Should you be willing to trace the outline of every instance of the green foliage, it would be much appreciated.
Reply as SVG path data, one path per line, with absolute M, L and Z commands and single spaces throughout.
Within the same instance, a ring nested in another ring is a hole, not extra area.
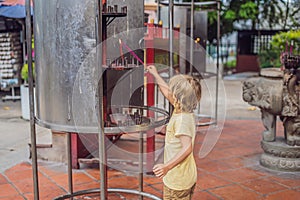
M 226 12 L 225 10 L 224 19 L 228 20 L 232 20 L 236 19 L 236 13 L 232 10 L 227 10 Z
M 283 6 L 280 6 L 280 1 L 276 0 L 269 0 L 267 1 L 265 0 L 260 3 L 261 12 L 260 15 L 261 16 L 259 20 L 260 23 L 263 24 L 266 22 L 269 22 L 265 24 L 266 28 L 271 28 L 271 29 L 275 26 L 280 24 L 281 19 L 284 19 L 284 15 Z
M 263 68 L 269 68 L 274 67 L 279 68 L 281 66 L 280 59 L 280 51 L 279 51 L 268 49 L 264 50 L 262 50 L 259 54 L 259 59 L 260 67 Z
M 27 63 L 23 65 L 21 72 L 21 78 L 26 82 L 28 82 L 29 75 L 28 70 L 28 65 Z M 35 80 L 35 65 L 34 62 L 32 66 L 33 68 L 33 76 Z
M 229 68 L 235 68 L 236 66 L 236 60 L 229 60 L 231 61 L 226 61 L 228 62 L 224 63 L 224 67 Z
M 221 33 L 223 35 L 229 34 L 235 30 L 234 25 L 235 21 L 236 22 L 240 23 L 243 19 L 245 21 L 250 19 L 251 20 L 255 22 L 258 16 L 258 7 L 255 3 L 251 1 L 235 0 L 231 0 L 226 4 L 222 3 L 220 15 Z M 217 12 L 215 11 L 213 12 L 209 12 L 208 15 L 208 39 L 211 43 L 216 37 L 217 23 Z
M 251 2 L 246 2 L 246 3 L 241 5 L 240 7 L 239 14 L 239 18 L 242 19 L 248 19 L 255 20 L 257 18 L 258 14 L 258 7 L 255 3 L 250 1 Z
M 291 30 L 293 31 L 284 32 L 274 35 L 271 41 L 271 46 L 275 49 L 282 52 L 286 50 L 286 46 L 290 46 L 293 45 L 293 52 L 294 54 L 299 53 L 300 47 L 300 30 L 294 30 L 296 31 Z
M 217 12 L 213 11 L 215 12 L 209 12 L 208 15 L 208 24 L 212 25 L 213 24 L 217 21 Z
M 261 29 L 273 29 L 273 28 L 285 30 L 290 29 L 300 28 L 300 6 L 299 0 L 289 1 L 285 0 L 227 0 L 225 1 L 221 1 L 221 14 L 220 18 L 221 22 L 221 36 L 231 33 L 236 30 L 235 24 L 239 24 L 240 29 L 254 29 L 258 27 Z M 208 39 L 211 43 L 215 38 L 216 40 L 217 12 L 216 11 L 208 13 Z M 249 23 L 244 23 L 251 21 L 251 27 L 249 27 Z
M 259 59 L 260 65 L 262 68 L 271 67 L 279 67 L 281 66 L 280 59 L 280 54 L 283 52 L 288 51 L 289 53 L 291 44 L 293 44 L 293 54 L 299 54 L 300 50 L 300 30 L 292 31 L 294 30 L 291 31 L 278 33 L 272 37 L 270 48 L 263 48 L 259 54 Z
M 160 70 L 165 68 L 169 66 L 169 57 L 168 53 L 162 53 L 157 52 L 155 56 L 155 63 L 157 63 L 157 69 Z M 174 52 L 173 57 L 173 64 L 174 66 L 179 65 L 179 58 L 178 54 L 175 54 Z

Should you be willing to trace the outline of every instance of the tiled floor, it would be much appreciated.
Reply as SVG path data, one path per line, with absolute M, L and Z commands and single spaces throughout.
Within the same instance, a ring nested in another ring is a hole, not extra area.
M 195 152 L 198 168 L 198 179 L 194 197 L 195 200 L 215 200 L 220 199 L 237 200 L 241 199 L 246 200 L 264 199 L 269 200 L 296 200 L 300 199 L 300 173 L 286 173 L 267 170 L 259 165 L 259 157 L 262 151 L 260 147 L 261 134 L 263 127 L 260 121 L 252 120 L 228 120 L 225 124 L 222 134 L 212 152 L 204 158 L 199 158 L 198 153 L 205 137 L 209 132 L 202 128 L 198 132 L 196 140 Z M 34 199 L 33 190 L 32 170 L 30 162 L 23 162 L 7 170 L 0 175 L 0 199 L 5 200 Z M 68 189 L 66 166 L 59 163 L 39 162 L 39 179 L 40 199 L 47 200 L 67 193 Z M 99 170 L 96 168 L 85 168 L 87 169 L 73 170 L 74 191 L 89 189 L 99 187 Z M 113 188 L 121 188 L 138 189 L 138 181 L 137 176 L 127 175 L 121 172 L 113 170 L 108 170 L 108 187 Z M 161 180 L 151 176 L 145 175 L 144 182 L 144 191 L 162 198 L 162 185 Z M 138 196 L 121 193 L 110 193 L 107 199 L 138 199 Z M 98 194 L 75 197 L 74 199 L 100 199 Z M 279 126 L 279 131 L 283 131 Z

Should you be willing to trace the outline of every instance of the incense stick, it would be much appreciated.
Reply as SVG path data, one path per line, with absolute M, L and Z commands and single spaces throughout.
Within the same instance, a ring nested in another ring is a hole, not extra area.
M 120 40 L 122 39 L 119 39 L 119 41 L 120 45 L 124 46 L 129 52 L 129 53 L 135 57 L 140 63 L 144 65 L 144 62 L 135 54 L 133 50 L 128 47 L 125 43 Z

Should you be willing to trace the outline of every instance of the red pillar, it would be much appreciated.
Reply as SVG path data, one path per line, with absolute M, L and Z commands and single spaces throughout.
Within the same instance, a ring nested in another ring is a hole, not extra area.
M 147 151 L 146 164 L 146 168 L 148 173 L 151 172 L 154 164 L 155 154 L 155 129 L 147 131 L 147 148 L 146 146 Z M 154 93 L 155 95 L 155 82 L 154 78 L 151 74 L 147 73 L 147 106 L 154 106 L 155 104 Z M 155 62 L 155 54 L 153 37 L 149 37 L 151 38 L 145 38 L 146 54 L 147 55 L 146 59 L 147 59 L 146 63 L 149 64 L 154 64 Z M 154 114 L 152 111 L 148 111 L 148 117 L 154 118 Z
M 71 154 L 72 160 L 72 168 L 75 169 L 79 169 L 79 165 L 78 160 L 79 156 L 78 155 L 78 151 L 81 149 L 78 149 L 78 141 L 79 139 L 77 133 L 71 133 L 71 152 L 72 156 Z

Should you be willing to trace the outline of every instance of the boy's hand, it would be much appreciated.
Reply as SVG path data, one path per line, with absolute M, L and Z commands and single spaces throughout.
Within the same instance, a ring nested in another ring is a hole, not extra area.
M 149 72 L 153 75 L 157 75 L 158 73 L 156 67 L 153 65 L 149 65 L 147 68 L 148 72 Z
M 168 168 L 163 164 L 158 164 L 153 167 L 153 171 L 156 176 L 160 178 L 162 178 L 167 174 L 168 170 Z

